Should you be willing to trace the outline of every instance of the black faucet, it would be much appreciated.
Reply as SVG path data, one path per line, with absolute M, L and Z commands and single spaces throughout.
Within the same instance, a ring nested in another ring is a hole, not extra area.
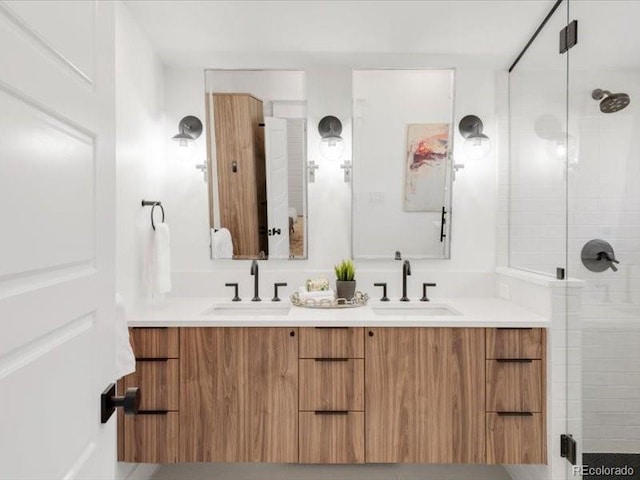
M 253 277 L 254 275 L 254 296 L 251 301 L 257 302 L 261 301 L 259 294 L 259 269 L 257 260 L 253 259 L 250 272 Z
M 411 266 L 409 260 L 404 260 L 403 265 L 403 271 L 402 292 L 402 296 L 399 301 L 407 302 L 410 300 L 407 296 L 407 276 L 411 276 Z

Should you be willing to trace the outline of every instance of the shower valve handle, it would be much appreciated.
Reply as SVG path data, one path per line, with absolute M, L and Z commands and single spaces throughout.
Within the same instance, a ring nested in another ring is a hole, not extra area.
M 600 261 L 604 260 L 610 264 L 611 269 L 615 272 L 619 269 L 614 265 L 621 263 L 613 256 L 609 255 L 609 253 L 604 251 L 602 251 L 597 254 L 597 259 Z
M 613 247 L 607 241 L 600 239 L 594 239 L 587 242 L 583 247 L 581 253 L 581 259 L 584 266 L 589 270 L 593 272 L 604 272 L 610 268 L 615 272 L 619 271 L 616 265 L 620 263 L 615 257 L 615 253 Z

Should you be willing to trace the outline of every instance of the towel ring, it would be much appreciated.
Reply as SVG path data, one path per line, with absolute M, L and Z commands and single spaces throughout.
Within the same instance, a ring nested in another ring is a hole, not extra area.
M 156 206 L 160 207 L 162 214 L 162 223 L 166 222 L 165 221 L 165 212 L 161 202 L 155 201 L 150 201 L 142 200 L 142 206 L 150 206 L 152 207 L 150 216 L 151 218 L 151 224 L 154 231 L 156 230 L 155 224 L 154 221 L 154 211 Z

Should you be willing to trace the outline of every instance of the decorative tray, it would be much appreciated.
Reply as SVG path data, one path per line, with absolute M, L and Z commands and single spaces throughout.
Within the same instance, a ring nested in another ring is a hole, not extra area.
M 290 298 L 292 305 L 305 308 L 331 309 L 352 308 L 361 307 L 367 305 L 369 298 L 368 294 L 356 291 L 352 300 L 348 300 L 340 298 L 328 299 L 329 298 L 319 299 L 310 298 L 302 300 L 297 292 L 292 294 Z

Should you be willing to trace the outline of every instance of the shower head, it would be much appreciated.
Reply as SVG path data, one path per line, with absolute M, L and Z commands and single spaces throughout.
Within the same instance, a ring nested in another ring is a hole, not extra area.
M 610 91 L 601 89 L 595 89 L 592 93 L 592 98 L 595 100 L 601 100 L 600 107 L 601 112 L 606 113 L 614 113 L 623 109 L 629 105 L 630 101 L 629 95 L 625 93 L 611 93 Z

